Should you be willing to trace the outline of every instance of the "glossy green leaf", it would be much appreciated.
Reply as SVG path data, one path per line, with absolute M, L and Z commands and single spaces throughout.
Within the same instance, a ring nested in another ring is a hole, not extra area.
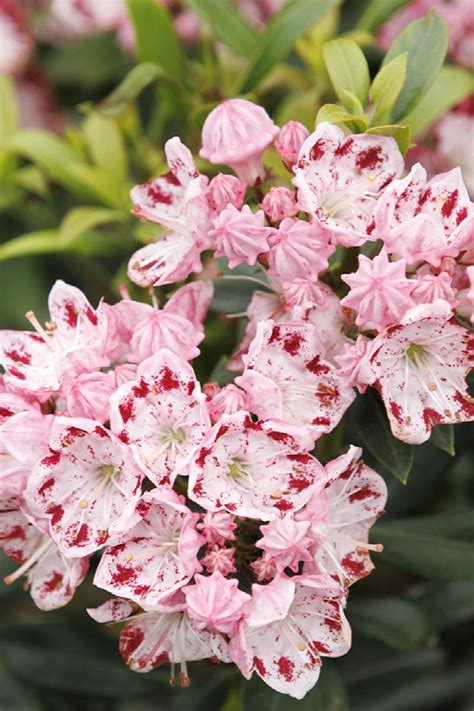
M 108 95 L 105 99 L 95 107 L 103 116 L 110 117 L 115 117 L 120 115 L 131 103 L 135 101 L 143 90 L 152 83 L 156 81 L 161 81 L 171 85 L 178 91 L 179 85 L 159 66 L 152 62 L 144 62 L 133 67 L 113 92 Z
M 275 691 L 263 682 L 255 673 L 249 681 L 242 681 L 242 696 L 241 711 L 283 711 L 349 711 L 349 701 L 340 676 L 330 662 L 323 665 L 319 679 L 315 687 L 308 692 L 302 700 L 297 700 L 287 695 Z
M 218 39 L 230 47 L 233 51 L 242 56 L 247 57 L 254 50 L 258 36 L 254 29 L 247 22 L 230 0 L 190 0 L 189 4 L 200 16 L 209 21 L 215 34 Z
M 392 121 L 397 122 L 414 109 L 435 79 L 444 61 L 449 43 L 449 33 L 445 22 L 431 11 L 428 16 L 413 22 L 403 29 L 390 48 L 383 61 L 382 66 L 386 66 L 394 58 L 406 52 L 408 54 L 406 74 L 406 80 L 392 111 Z
M 181 81 L 185 80 L 185 55 L 173 27 L 172 19 L 166 7 L 151 0 L 127 0 L 128 9 L 134 26 L 139 57 L 143 61 L 156 63 L 168 74 L 176 80 Z
M 365 120 L 355 115 L 348 112 L 343 108 L 336 104 L 324 104 L 319 110 L 316 119 L 316 124 L 325 121 L 335 124 L 342 124 L 347 126 L 353 133 L 364 132 L 367 128 L 367 124 Z
M 238 93 L 245 93 L 252 90 L 268 73 L 275 65 L 287 55 L 296 40 L 302 35 L 325 13 L 337 5 L 340 0 L 290 0 L 279 12 L 274 15 L 259 38 L 256 49 L 250 60 L 250 65 Z
M 388 19 L 398 10 L 409 2 L 409 0 L 370 0 L 370 1 L 358 21 L 357 28 L 373 32 L 375 30 Z
M 125 212 L 103 208 L 91 207 L 85 206 L 74 208 L 68 212 L 62 221 L 59 228 L 59 239 L 62 244 L 74 244 L 80 236 L 92 229 L 98 226 L 109 223 L 118 222 L 125 222 L 129 219 L 129 215 Z
M 426 644 L 434 639 L 434 634 L 432 626 L 424 613 L 416 604 L 397 597 L 372 597 L 349 600 L 348 615 L 354 630 L 379 641 L 394 649 L 402 651 L 409 651 L 414 650 Z
M 113 178 L 114 182 L 121 183 L 125 182 L 128 171 L 128 163 L 123 138 L 120 129 L 114 120 L 105 117 L 96 112 L 92 112 L 85 120 L 83 124 L 83 130 L 91 156 L 95 164 Z
M 375 460 L 381 464 L 392 474 L 404 484 L 407 480 L 412 467 L 414 454 L 413 447 L 393 437 L 384 407 L 380 399 L 373 390 L 369 389 L 363 396 L 359 396 L 349 410 L 348 419 L 354 434 L 363 448 L 368 450 Z
M 423 97 L 414 110 L 404 117 L 404 123 L 409 124 L 412 128 L 414 136 L 421 135 L 448 110 L 469 96 L 474 90 L 474 77 L 470 72 L 458 66 L 447 65 L 442 67 L 439 73 Z
M 349 112 L 355 113 L 354 102 L 349 99 L 345 91 L 349 92 L 355 95 L 364 108 L 367 102 L 370 83 L 370 76 L 367 61 L 361 49 L 353 40 L 345 38 L 338 38 L 325 44 L 323 50 L 325 64 L 336 94 Z
M 430 440 L 435 446 L 453 456 L 455 456 L 455 442 L 454 429 L 453 425 L 450 424 L 446 425 L 439 425 L 432 428 Z
M 373 538 L 384 545 L 383 559 L 410 572 L 432 580 L 461 581 L 474 582 L 474 520 L 473 511 L 464 513 L 432 516 L 423 518 L 403 519 L 377 524 L 372 531 Z M 462 534 L 464 540 L 458 540 Z
M 394 137 L 402 154 L 405 155 L 412 144 L 411 139 L 411 127 L 407 125 L 400 125 L 388 124 L 390 125 L 378 126 L 374 126 L 367 130 L 366 133 L 372 134 L 390 136 Z
M 380 70 L 375 77 L 370 88 L 370 93 L 374 106 L 371 112 L 371 121 L 372 125 L 378 125 L 383 123 L 390 118 L 391 111 L 400 93 L 405 82 L 408 53 L 402 53 L 384 66 Z

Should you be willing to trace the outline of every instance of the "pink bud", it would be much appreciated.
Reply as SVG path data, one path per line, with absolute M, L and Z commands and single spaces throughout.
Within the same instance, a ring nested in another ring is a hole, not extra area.
M 110 409 L 109 398 L 115 390 L 115 378 L 113 372 L 106 373 L 98 372 L 84 373 L 75 378 L 67 393 L 67 408 L 70 415 L 74 417 L 84 417 L 97 420 L 99 422 L 103 423 L 110 419 Z
M 200 35 L 200 23 L 199 18 L 194 14 L 183 10 L 176 15 L 174 23 L 174 29 L 181 40 L 186 43 L 193 44 L 199 41 Z
M 265 196 L 261 205 L 268 219 L 273 223 L 279 222 L 286 218 L 294 217 L 298 211 L 295 192 L 285 187 L 273 187 Z
M 247 204 L 240 211 L 230 204 L 214 221 L 214 230 L 209 231 L 209 236 L 215 240 L 216 248 L 215 257 L 226 256 L 229 262 L 229 267 L 233 270 L 239 263 L 245 262 L 252 266 L 256 262 L 258 255 L 269 250 L 268 239 L 273 230 L 264 224 L 265 215 L 263 211 L 253 213 Z
M 275 142 L 275 146 L 285 163 L 289 166 L 294 165 L 297 161 L 300 150 L 303 143 L 309 135 L 308 129 L 302 124 L 296 121 L 290 121 L 281 128 L 278 138 Z
M 273 141 L 279 130 L 263 108 L 243 99 L 231 99 L 221 103 L 209 114 L 203 126 L 202 137 L 203 145 L 199 155 L 215 164 L 226 164 L 232 167 L 242 181 L 250 186 L 264 179 L 265 173 L 261 160 L 262 154 Z
M 233 414 L 240 410 L 246 409 L 246 393 L 235 385 L 233 384 L 228 384 L 213 396 L 211 401 L 209 404 L 209 412 L 213 421 L 217 421 L 223 414 Z
M 211 180 L 206 196 L 211 209 L 219 213 L 223 210 L 230 204 L 240 210 L 244 203 L 244 198 L 246 189 L 246 185 L 234 176 L 228 175 L 220 172 L 216 177 Z
M 222 509 L 216 512 L 206 512 L 202 517 L 202 521 L 195 526 L 205 538 L 209 544 L 217 544 L 222 545 L 226 541 L 235 539 L 234 531 L 236 527 L 233 516 Z

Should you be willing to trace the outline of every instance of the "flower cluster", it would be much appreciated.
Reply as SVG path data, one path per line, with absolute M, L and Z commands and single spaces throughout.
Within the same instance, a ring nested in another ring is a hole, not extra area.
M 255 672 L 272 688 L 300 699 L 318 680 L 322 657 L 346 654 L 352 641 L 344 609 L 351 585 L 372 571 L 369 551 L 382 548 L 368 542 L 370 528 L 383 511 L 387 494 L 383 478 L 363 462 L 361 449 L 351 446 L 324 466 L 314 454 L 315 442 L 335 429 L 359 392 L 373 385 L 384 400 L 394 435 L 412 444 L 426 441 L 434 424 L 472 420 L 474 407 L 465 384 L 473 341 L 466 326 L 473 300 L 472 234 L 474 214 L 458 169 L 429 180 L 419 164 L 404 178 L 404 161 L 393 138 L 366 134 L 350 136 L 324 122 L 312 134 L 295 121 L 278 129 L 262 108 L 242 99 L 226 101 L 211 112 L 203 127 L 202 159 L 234 169 L 235 174 L 212 171 L 212 179 L 199 173 L 190 151 L 175 137 L 165 145 L 170 172 L 131 190 L 136 215 L 161 225 L 160 239 L 139 249 L 130 259 L 128 275 L 138 286 L 151 288 L 152 304 L 132 300 L 124 288 L 121 302 L 93 307 L 77 288 L 57 281 L 49 296 L 50 321 L 43 326 L 30 311 L 31 332 L 0 332 L 0 362 L 4 370 L 0 394 L 0 546 L 21 566 L 6 579 L 9 583 L 25 573 L 33 600 L 45 611 L 68 604 L 94 556 L 94 584 L 114 596 L 88 613 L 100 623 L 123 622 L 119 650 L 130 668 L 141 673 L 170 662 L 172 683 L 189 684 L 188 661 L 206 659 L 235 663 L 247 679 Z M 237 374 L 232 384 L 198 383 L 191 361 L 197 358 L 214 286 L 204 278 L 181 285 L 160 308 L 152 288 L 184 281 L 194 273 L 218 274 L 217 257 L 262 286 L 251 298 L 243 339 L 227 364 Z M 279 186 L 265 169 L 263 154 L 273 143 L 288 171 L 288 182 Z M 359 254 L 357 271 L 347 274 L 345 256 Z

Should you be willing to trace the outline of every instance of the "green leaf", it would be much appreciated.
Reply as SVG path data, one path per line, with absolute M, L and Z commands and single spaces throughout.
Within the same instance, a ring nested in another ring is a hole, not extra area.
M 381 464 L 402 483 L 406 483 L 413 464 L 414 452 L 413 447 L 393 437 L 383 404 L 380 399 L 372 389 L 368 389 L 364 396 L 359 396 L 350 408 L 348 415 L 349 423 L 354 434 L 359 440 L 362 446 L 367 449 L 377 462 Z
M 431 516 L 418 519 L 401 519 L 377 525 L 372 529 L 372 536 L 384 545 L 383 559 L 410 572 L 432 580 L 461 581 L 474 582 L 474 520 L 473 511 L 467 513 Z M 460 533 L 471 540 L 456 540 Z
M 143 62 L 134 67 L 124 78 L 115 90 L 105 99 L 96 106 L 98 112 L 107 117 L 116 117 L 120 115 L 128 105 L 135 101 L 141 92 L 150 84 L 155 81 L 160 80 L 166 83 L 171 83 L 174 88 L 179 89 L 179 85 L 160 67 L 152 62 Z
M 247 57 L 254 50 L 258 35 L 229 0 L 190 0 L 189 4 L 200 16 L 209 21 L 217 38 L 228 46 L 236 53 L 242 56 Z
M 239 89 L 239 93 L 245 93 L 251 91 L 290 50 L 296 40 L 302 35 L 325 13 L 337 5 L 340 0 L 290 0 L 279 12 L 274 15 L 259 38 L 256 49 L 250 60 L 250 64 L 242 84 Z
M 128 9 L 134 26 L 139 56 L 142 61 L 157 63 L 169 76 L 178 81 L 185 81 L 185 56 L 181 45 L 175 33 L 171 17 L 167 9 L 153 0 L 127 0 Z
M 377 126 L 372 127 L 366 131 L 366 133 L 378 135 L 393 136 L 397 142 L 399 148 L 402 154 L 406 154 L 411 145 L 411 127 L 408 125 L 401 125 L 389 124 L 391 125 Z
M 453 425 L 449 424 L 447 425 L 439 425 L 432 428 L 430 440 L 435 446 L 454 457 L 455 455 L 455 441 Z
M 348 615 L 354 630 L 359 631 L 369 637 L 377 640 L 396 650 L 405 651 L 411 651 L 423 646 L 433 639 L 433 630 L 425 614 L 416 604 L 396 597 L 373 597 L 350 600 L 349 604 Z
M 394 58 L 406 52 L 408 56 L 406 74 L 406 80 L 394 107 L 392 113 L 392 121 L 397 122 L 414 109 L 435 79 L 442 66 L 449 45 L 449 33 L 445 22 L 431 11 L 428 16 L 410 23 L 397 37 L 383 60 L 382 66 L 386 66 Z
M 373 81 L 370 90 L 371 97 L 374 104 L 371 114 L 371 121 L 372 125 L 383 124 L 385 120 L 390 118 L 391 111 L 400 93 L 405 82 L 408 53 L 402 53 L 396 57 L 380 69 Z
M 441 630 L 474 620 L 474 583 L 450 583 L 443 585 L 431 583 L 424 586 L 422 590 L 416 595 L 416 603 L 421 606 L 427 616 L 437 629 Z
M 335 124 L 342 124 L 347 126 L 352 132 L 357 133 L 366 131 L 367 127 L 367 124 L 365 120 L 355 115 L 348 112 L 337 104 L 328 104 L 323 105 L 319 110 L 316 119 L 316 124 L 325 121 Z
M 0 113 L 0 145 L 17 129 L 19 117 L 18 114 L 18 109 L 14 91 L 13 83 L 10 77 L 3 75 L 0 78 L 0 104 L 1 108 Z
M 216 382 L 222 387 L 228 384 L 233 382 L 235 377 L 235 373 L 228 370 L 226 366 L 229 359 L 227 356 L 222 356 L 217 363 L 211 372 L 208 379 L 209 382 Z
M 83 129 L 92 158 L 95 164 L 111 177 L 116 183 L 125 183 L 128 170 L 127 157 L 121 132 L 116 122 L 103 116 L 95 111 L 88 115 L 83 124 Z
M 447 111 L 470 95 L 474 90 L 474 77 L 470 72 L 457 66 L 446 65 L 442 67 L 439 73 L 415 109 L 405 116 L 404 121 L 412 127 L 414 136 L 421 135 Z
M 242 681 L 241 711 L 253 711 L 257 709 L 261 711 L 349 711 L 349 705 L 348 698 L 340 677 L 331 664 L 324 662 L 319 679 L 315 687 L 307 693 L 302 700 L 297 700 L 287 695 L 273 690 L 260 679 L 255 673 L 249 681 Z
M 42 230 L 25 234 L 12 239 L 0 245 L 0 261 L 32 254 L 53 253 L 57 251 L 61 251 L 58 242 L 58 231 L 53 229 Z
M 64 245 L 70 245 L 75 243 L 81 235 L 98 226 L 109 223 L 118 222 L 125 222 L 129 219 L 129 215 L 125 212 L 104 208 L 82 206 L 72 209 L 66 214 L 59 227 L 59 241 Z
M 409 0 L 371 0 L 357 23 L 357 29 L 367 30 L 372 32 L 375 30 L 395 13 L 399 9 L 408 3 Z
M 105 205 L 124 209 L 130 206 L 129 190 L 127 184 L 123 183 L 117 183 L 111 173 L 98 166 L 92 166 L 85 163 L 77 163 L 70 166 L 70 174 L 85 188 L 87 188 L 91 196 Z
M 366 106 L 370 82 L 370 76 L 367 61 L 361 49 L 353 40 L 345 38 L 338 38 L 325 44 L 323 50 L 324 60 L 332 83 L 337 96 L 348 110 L 353 113 L 356 108 L 345 92 L 351 92 L 359 100 L 362 107 Z

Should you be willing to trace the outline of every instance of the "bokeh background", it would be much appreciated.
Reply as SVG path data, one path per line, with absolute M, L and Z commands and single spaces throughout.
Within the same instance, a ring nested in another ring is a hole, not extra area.
M 414 146 L 407 155 L 408 164 L 420 159 L 433 173 L 461 164 L 467 187 L 474 192 L 474 138 L 472 96 L 474 9 L 472 2 L 378 0 L 291 0 L 292 11 L 285 18 L 282 0 L 192 0 L 188 2 L 137 0 L 0 0 L 0 327 L 25 329 L 24 312 L 33 307 L 41 322 L 47 318 L 47 294 L 57 277 L 80 287 L 94 304 L 102 297 L 115 301 L 132 251 L 155 235 L 157 227 L 138 222 L 130 213 L 129 187 L 164 171 L 162 144 L 171 135 L 180 135 L 194 152 L 199 147 L 200 129 L 209 110 L 220 100 L 238 94 L 262 103 L 278 124 L 294 118 L 312 128 L 318 110 L 326 101 L 336 102 L 322 57 L 323 42 L 341 33 L 351 37 L 363 48 L 374 76 L 387 47 L 405 24 L 435 9 L 447 22 L 452 36 L 447 61 L 442 74 L 411 118 Z M 272 693 L 257 679 L 245 683 L 231 665 L 192 664 L 190 690 L 170 689 L 165 667 L 145 675 L 131 673 L 120 659 L 117 647 L 118 630 L 95 624 L 83 610 L 104 600 L 104 594 L 91 584 L 93 569 L 67 609 L 46 613 L 38 611 L 19 581 L 10 587 L 0 585 L 0 711 L 149 711 L 158 709 L 244 711 L 252 709 L 331 711 L 471 711 L 474 704 L 474 487 L 471 426 L 442 429 L 435 439 L 415 449 L 392 439 L 377 400 L 367 396 L 354 403 L 345 426 L 324 440 L 317 453 L 324 462 L 346 442 L 363 445 L 366 460 L 386 477 L 390 492 L 386 518 L 372 535 L 386 546 L 373 574 L 353 588 L 347 612 L 355 633 L 352 651 L 343 659 L 327 661 L 315 694 L 300 703 Z M 253 288 L 243 282 L 217 286 L 197 371 L 202 379 L 225 379 L 222 357 L 232 352 L 244 324 L 224 314 L 245 310 Z M 271 149 L 265 157 L 276 185 L 288 180 Z M 7 575 L 15 565 L 0 553 L 0 575 Z M 254 60 L 263 52 L 265 69 Z

